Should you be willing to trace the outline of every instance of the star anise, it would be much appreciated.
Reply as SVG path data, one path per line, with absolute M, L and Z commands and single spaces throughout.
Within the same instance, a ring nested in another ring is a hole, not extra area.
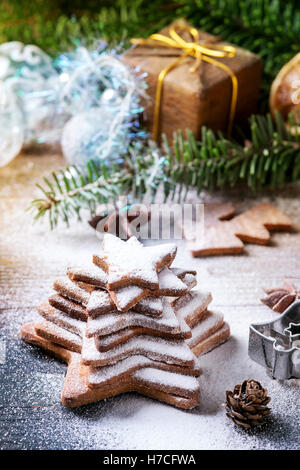
M 300 300 L 300 288 L 296 289 L 293 283 L 284 278 L 284 283 L 282 287 L 276 287 L 268 289 L 264 289 L 267 296 L 260 300 L 265 304 L 276 312 L 283 313 L 291 304 L 297 300 Z

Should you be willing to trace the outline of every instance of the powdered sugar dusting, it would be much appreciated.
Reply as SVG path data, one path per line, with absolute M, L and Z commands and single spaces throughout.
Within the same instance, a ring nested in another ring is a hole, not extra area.
M 147 295 L 147 291 L 146 293 L 144 289 L 134 285 L 132 286 L 128 286 L 114 290 L 113 293 L 113 297 L 117 306 L 120 310 L 126 310 L 129 305 L 131 304 L 135 305 L 143 294 Z
M 186 284 L 180 280 L 173 271 L 165 267 L 159 274 L 159 289 L 163 290 L 166 289 L 170 290 L 174 290 L 180 293 L 182 292 L 186 292 L 187 288 Z
M 157 290 L 153 291 L 153 295 L 158 297 L 167 295 L 170 296 L 177 296 L 186 293 L 187 289 L 190 289 L 196 285 L 196 277 L 192 274 L 186 274 L 186 271 L 177 268 L 178 273 L 184 276 L 182 280 L 174 274 L 173 270 L 165 267 L 158 275 L 158 280 L 159 286 Z M 125 311 L 129 308 L 132 308 L 139 302 L 141 298 L 148 296 L 152 293 L 147 290 L 134 285 L 131 285 L 110 291 L 118 309 Z M 140 307 L 146 304 L 143 302 Z
M 182 393 L 191 390 L 195 392 L 200 392 L 199 383 L 197 379 L 193 377 L 171 372 L 165 371 L 160 370 L 152 368 L 145 368 L 135 372 L 133 375 L 140 380 L 150 383 L 154 387 L 159 383 L 162 387 L 166 387 L 172 389 L 176 388 Z
M 80 303 L 86 307 L 89 301 L 90 295 L 87 291 L 83 289 L 78 285 L 70 280 L 67 276 L 58 278 L 54 281 L 53 288 L 63 296 Z
M 248 245 L 245 255 L 196 259 L 191 258 L 184 243 L 177 241 L 179 246 L 176 264 L 197 270 L 202 288 L 211 290 L 214 298 L 213 309 L 220 308 L 232 330 L 232 336 L 227 343 L 200 358 L 203 373 L 200 378 L 201 392 L 200 408 L 186 412 L 134 393 L 128 393 L 97 403 L 74 410 L 63 407 L 60 402 L 60 393 L 64 380 L 65 366 L 37 349 L 24 344 L 17 339 L 21 323 L 37 319 L 36 306 L 50 295 L 54 277 L 65 274 L 65 268 L 74 264 L 76 253 L 76 264 L 82 266 L 100 247 L 99 240 L 86 222 L 88 214 L 83 211 L 83 222 L 73 221 L 68 230 L 63 223 L 52 232 L 46 224 L 34 224 L 25 209 L 33 198 L 39 196 L 33 185 L 52 169 L 60 169 L 66 165 L 61 156 L 52 154 L 38 157 L 24 154 L 0 170 L 2 183 L 0 203 L 2 223 L 1 238 L 3 261 L 1 268 L 1 339 L 7 343 L 6 364 L 1 366 L 0 392 L 2 396 L 0 449 L 189 449 L 299 449 L 299 380 L 279 381 L 272 379 L 263 368 L 248 358 L 248 324 L 275 319 L 277 315 L 258 301 L 263 294 L 262 286 L 280 285 L 283 275 L 292 276 L 298 283 L 300 236 L 294 233 L 273 234 L 274 244 L 268 247 Z M 270 424 L 263 429 L 252 432 L 245 432 L 226 419 L 222 405 L 226 391 L 247 378 L 254 378 L 267 388 L 272 399 Z M 278 191 L 260 193 L 260 199 L 274 204 L 290 216 L 297 226 L 300 221 L 299 188 L 300 184 L 288 184 Z M 230 200 L 236 204 L 238 210 L 245 210 L 254 205 L 253 197 L 246 190 L 219 192 L 212 196 L 203 191 L 201 195 L 202 201 Z M 187 202 L 198 202 L 196 192 L 190 191 Z
M 112 365 L 106 366 L 100 368 L 96 368 L 90 367 L 89 372 L 88 379 L 91 384 L 100 386 L 105 383 L 109 381 L 116 381 L 120 375 L 128 373 L 128 370 L 132 372 L 136 369 L 144 367 L 149 367 L 160 368 L 164 366 L 164 363 L 158 363 L 142 355 L 137 354 L 124 359 L 123 359 Z M 199 373 L 197 369 L 197 365 L 196 366 L 187 368 L 181 368 L 183 374 L 190 375 L 198 375 Z M 197 364 L 197 360 L 195 357 L 195 362 Z M 166 363 L 165 365 L 166 368 L 168 367 Z
M 185 296 L 176 300 L 174 304 L 174 308 L 179 319 L 186 319 L 187 323 L 190 324 L 188 319 L 199 313 L 204 312 L 208 306 L 212 299 L 210 292 L 196 290 L 192 291 Z
M 55 308 L 46 303 L 39 306 L 39 311 L 40 315 L 44 317 L 47 320 L 69 331 L 82 336 L 85 334 L 86 324 L 85 322 L 72 318 Z
M 162 315 L 163 311 L 163 304 L 161 299 L 154 297 L 150 296 L 145 298 L 144 298 L 135 305 L 135 310 L 141 313 L 158 316 Z
M 182 281 L 185 283 L 189 290 L 190 289 L 191 289 L 197 285 L 197 279 L 195 275 L 193 274 L 187 273 L 182 277 Z
M 143 335 L 141 336 L 133 337 L 126 342 L 106 352 L 100 352 L 96 347 L 94 339 L 85 337 L 83 338 L 82 357 L 85 362 L 89 361 L 89 363 L 96 362 L 103 365 L 111 364 L 116 362 L 120 359 L 127 357 L 131 355 L 140 354 L 145 356 L 151 359 L 169 363 L 169 364 L 192 365 L 194 359 L 194 355 L 184 341 L 168 340 L 152 336 Z
M 49 297 L 49 304 L 57 309 L 62 311 L 72 317 L 75 318 L 81 319 L 85 321 L 87 320 L 87 314 L 86 309 L 79 304 L 64 297 L 59 294 L 54 294 Z
M 186 333 L 187 333 L 191 332 L 191 328 L 189 326 L 186 322 L 185 319 L 181 318 L 178 318 L 177 316 L 180 326 L 181 332 Z
M 190 274 L 196 277 L 197 276 L 197 272 L 196 270 L 184 268 L 172 266 L 171 268 L 170 268 L 173 273 L 182 280 L 188 274 Z
M 153 318 L 131 311 L 123 313 L 118 312 L 117 314 L 107 314 L 94 319 L 89 318 L 87 325 L 87 335 L 89 336 L 106 335 L 128 327 L 132 327 L 137 326 L 151 328 L 156 328 L 161 331 L 179 333 L 180 329 L 179 321 L 174 314 L 174 312 L 169 303 L 165 300 L 164 304 L 163 315 L 157 318 Z
M 221 328 L 224 322 L 223 315 L 215 312 L 208 312 L 208 314 L 195 325 L 192 329 L 192 338 L 187 340 L 187 344 L 191 347 L 195 346 L 198 342 L 202 341 L 214 333 L 220 328 Z
M 108 312 L 110 310 L 115 310 L 115 307 L 111 300 L 110 296 L 107 292 L 103 291 L 95 291 L 91 293 L 87 306 L 87 310 L 88 314 L 100 314 Z
M 150 366 L 153 361 L 145 356 L 139 355 L 135 355 L 121 360 L 116 363 L 109 366 L 105 366 L 100 368 L 96 368 L 90 367 L 89 372 L 88 379 L 90 384 L 99 385 L 104 384 L 109 381 L 116 378 L 120 375 L 125 373 L 129 370 L 137 368 L 142 367 Z
M 40 331 L 41 329 L 46 333 L 50 334 L 63 341 L 66 341 L 74 344 L 81 348 L 82 344 L 82 340 L 81 337 L 76 334 L 69 331 L 64 328 L 60 327 L 52 322 L 46 321 L 42 321 L 44 322 L 38 322 L 35 324 L 37 325 Z
M 75 267 L 77 268 L 68 268 L 68 274 L 72 280 L 85 282 L 101 287 L 105 287 L 107 282 L 107 274 L 101 269 L 91 264 L 91 265 L 85 268 Z
M 139 278 L 143 281 L 150 284 L 148 288 L 153 288 L 158 287 L 158 280 L 157 271 L 166 256 L 174 257 L 176 253 L 176 245 L 160 245 L 153 247 L 145 247 L 135 242 L 137 238 L 133 237 L 125 242 L 110 234 L 105 234 L 102 247 L 104 252 L 103 259 L 107 264 L 108 272 L 108 285 L 113 285 L 120 281 L 125 277 L 127 281 L 132 278 L 135 282 Z
M 104 348 L 108 348 L 112 345 L 116 343 L 122 342 L 125 335 L 125 340 L 127 340 L 129 336 L 130 337 L 135 334 L 135 331 L 137 327 L 139 330 L 139 326 L 134 328 L 126 328 L 110 334 L 108 335 L 104 335 L 94 339 L 97 340 L 98 347 L 100 350 L 100 344 Z

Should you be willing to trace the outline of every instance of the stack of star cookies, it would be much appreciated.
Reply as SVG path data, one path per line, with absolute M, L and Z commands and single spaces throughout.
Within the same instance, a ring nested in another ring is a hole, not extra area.
M 175 311 L 179 321 L 184 320 L 191 330 L 191 336 L 186 341 L 193 353 L 197 356 L 205 354 L 229 339 L 230 335 L 230 327 L 224 320 L 223 314 L 219 312 L 209 310 L 209 305 L 212 301 L 212 293 L 196 289 L 193 289 L 184 296 L 170 302 Z
M 145 247 L 134 237 L 125 242 L 108 233 L 103 240 L 102 253 L 93 257 L 93 266 L 86 268 L 69 268 L 66 276 L 55 280 L 53 287 L 55 292 L 46 303 L 41 304 L 38 309 L 42 321 L 22 325 L 21 336 L 25 341 L 40 346 L 68 363 L 68 370 L 62 393 L 62 402 L 69 406 L 78 406 L 113 396 L 126 391 L 135 391 L 182 408 L 192 408 L 198 405 L 199 387 L 197 377 L 200 373 L 197 359 L 191 349 L 201 343 L 200 352 L 210 349 L 207 345 L 203 347 L 203 343 L 219 329 L 224 327 L 220 317 L 216 328 L 215 319 L 210 321 L 206 333 L 193 335 L 191 328 L 210 316 L 207 307 L 212 297 L 205 294 L 199 297 L 191 290 L 196 284 L 195 272 L 171 267 L 176 254 L 176 246 L 169 244 Z

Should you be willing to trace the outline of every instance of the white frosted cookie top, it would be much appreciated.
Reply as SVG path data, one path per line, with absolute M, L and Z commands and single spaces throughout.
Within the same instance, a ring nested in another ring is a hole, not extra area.
M 208 314 L 206 317 L 193 327 L 192 331 L 197 337 L 201 338 L 201 336 L 206 336 L 206 332 L 211 330 L 211 328 L 212 328 L 218 324 L 222 323 L 223 325 L 223 316 L 221 313 L 213 312 L 208 312 Z
M 127 308 L 127 306 L 131 304 L 139 301 L 140 297 L 144 294 L 145 290 L 143 288 L 133 285 L 125 287 L 116 289 L 113 293 L 117 306 L 122 310 Z
M 200 342 L 204 340 L 213 334 L 214 334 L 217 329 L 221 328 L 224 322 L 223 315 L 220 313 L 212 312 L 208 312 L 208 314 L 195 325 L 192 329 L 192 338 L 187 340 L 187 344 L 192 347 Z
M 169 257 L 174 258 L 177 250 L 176 245 L 172 244 L 157 245 L 152 247 L 145 247 L 138 243 L 136 237 L 132 237 L 126 242 L 110 234 L 105 234 L 102 245 L 103 251 L 103 261 L 107 264 L 108 280 L 108 285 L 118 282 L 125 277 L 128 281 L 133 280 L 140 279 L 149 284 L 158 286 L 158 278 L 157 274 L 158 266 L 164 263 L 164 258 Z
M 113 344 L 118 343 L 119 341 L 123 342 L 122 341 L 125 336 L 127 342 L 128 335 L 130 338 L 133 334 L 133 329 L 127 328 L 125 328 L 110 334 L 99 337 L 99 341 L 104 348 L 109 347 Z
M 58 278 L 54 281 L 53 288 L 63 296 L 80 303 L 84 306 L 87 306 L 90 296 L 90 295 L 86 290 L 82 288 L 74 282 L 73 282 L 66 276 Z
M 140 314 L 132 310 L 122 313 L 119 312 L 115 313 L 109 313 L 96 318 L 89 318 L 87 324 L 87 335 L 89 336 L 106 335 L 128 327 L 140 326 L 141 327 L 146 327 L 162 331 L 178 333 L 180 332 L 180 325 L 174 311 L 170 305 L 166 300 L 163 300 L 163 313 L 161 317 L 155 318 L 150 317 L 143 314 Z
M 173 290 L 181 292 L 186 292 L 187 288 L 186 284 L 176 276 L 172 270 L 168 268 L 164 268 L 159 274 L 158 279 L 159 277 L 159 289 L 166 289 Z
M 195 392 L 199 390 L 199 385 L 198 380 L 194 377 L 176 373 L 162 370 L 160 370 L 149 367 L 141 369 L 133 373 L 134 377 L 153 386 L 156 384 L 160 384 L 163 386 L 170 388 L 177 388 L 180 390 L 195 391 Z
M 153 295 L 157 296 L 162 295 L 181 295 L 187 291 L 187 289 L 193 287 L 196 283 L 193 275 L 188 275 L 192 277 L 182 281 L 174 274 L 172 270 L 168 268 L 164 268 L 158 275 L 158 281 L 159 285 L 158 290 L 153 291 Z M 137 286 L 130 285 L 125 287 L 116 289 L 113 292 L 113 298 L 118 308 L 125 311 L 139 302 L 141 297 L 148 298 L 149 294 L 152 295 L 147 290 Z M 144 306 L 147 299 L 140 305 Z M 157 305 L 156 310 L 158 307 L 158 302 Z M 154 305 L 152 300 L 151 303 Z
M 197 285 L 197 279 L 195 275 L 188 273 L 182 277 L 182 280 L 184 283 L 188 288 L 189 289 L 191 289 Z
M 47 320 L 65 329 L 78 335 L 83 336 L 85 333 L 86 326 L 86 322 L 73 318 L 46 303 L 39 306 L 38 312 L 41 316 Z
M 171 269 L 174 274 L 181 279 L 183 279 L 186 274 L 190 274 L 196 277 L 197 276 L 197 272 L 194 270 L 192 270 L 184 268 L 172 266 L 172 268 Z
M 204 311 L 212 300 L 211 293 L 207 291 L 193 290 L 186 295 L 176 300 L 173 306 L 178 318 L 185 320 L 189 316 L 190 316 L 194 313 Z
M 152 364 L 153 360 L 141 355 L 134 355 L 121 360 L 114 364 L 107 366 L 95 368 L 90 366 L 88 376 L 89 383 L 94 384 L 104 384 L 108 381 L 116 377 L 129 371 L 140 367 L 144 367 L 148 366 Z
M 85 282 L 92 284 L 101 286 L 105 286 L 107 282 L 107 274 L 103 270 L 93 265 L 84 268 L 76 267 L 68 268 L 67 272 L 70 277 L 75 280 Z
M 108 348 L 112 345 L 119 342 L 123 342 L 133 336 L 136 327 L 131 327 L 133 328 L 128 328 L 122 329 L 113 333 L 99 337 L 99 341 L 104 348 Z M 191 329 L 184 320 L 178 319 L 180 327 L 181 332 L 184 334 L 191 333 Z M 154 337 L 157 330 L 157 333 L 161 330 L 154 328 L 151 330 L 155 333 L 152 333 Z M 148 334 L 147 331 L 142 332 L 140 331 L 135 335 L 142 334 Z
M 115 310 L 115 307 L 111 299 L 109 294 L 105 291 L 99 290 L 100 291 L 95 291 L 91 293 L 88 304 L 87 305 L 87 313 L 98 312 L 100 315 L 103 311 L 104 313 L 110 310 Z
M 195 341 L 195 344 L 191 345 L 191 347 L 196 350 L 196 355 L 201 355 L 206 353 L 228 340 L 230 336 L 230 328 L 228 324 L 224 322 L 221 327 L 218 328 L 212 333 L 200 341 L 200 340 Z
M 158 316 L 162 314 L 163 312 L 163 304 L 161 298 L 159 298 L 150 296 L 144 298 L 137 303 L 134 308 L 139 312 L 151 314 L 155 314 Z
M 126 375 L 138 369 L 145 367 L 163 368 L 167 368 L 168 366 L 148 358 L 142 355 L 137 354 L 121 360 L 114 364 L 108 366 L 100 367 L 96 368 L 92 367 L 89 368 L 88 379 L 89 383 L 95 385 L 105 385 L 106 382 L 112 381 L 116 381 L 120 375 Z M 186 368 L 186 374 L 189 375 L 195 375 L 195 376 L 199 374 L 199 369 L 198 364 L 196 367 Z M 198 360 L 195 358 L 196 364 Z
M 107 364 L 111 364 L 118 361 L 121 358 L 123 358 L 138 354 L 143 355 L 151 359 L 169 363 L 170 364 L 175 364 L 192 365 L 194 360 L 194 356 L 190 349 L 184 341 L 176 340 L 169 340 L 158 337 L 146 335 L 135 336 L 131 338 L 126 342 L 121 344 L 105 352 L 99 352 L 95 344 L 94 338 L 83 337 L 82 356 L 84 362 L 89 361 L 92 365 L 92 361 L 97 362 L 102 362 Z
M 49 321 L 45 320 L 40 322 L 36 323 L 36 327 L 40 328 L 39 329 L 44 331 L 44 332 L 56 337 L 56 338 L 62 342 L 67 342 L 75 344 L 80 347 L 82 346 L 82 340 L 80 336 L 65 329 Z

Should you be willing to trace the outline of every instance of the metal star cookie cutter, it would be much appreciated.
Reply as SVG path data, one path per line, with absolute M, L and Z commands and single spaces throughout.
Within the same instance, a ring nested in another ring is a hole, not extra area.
M 300 378 L 300 300 L 292 304 L 281 316 L 273 321 L 250 325 L 249 338 L 249 346 L 248 353 L 250 358 L 256 362 L 266 367 L 271 371 L 273 378 L 280 379 Z

